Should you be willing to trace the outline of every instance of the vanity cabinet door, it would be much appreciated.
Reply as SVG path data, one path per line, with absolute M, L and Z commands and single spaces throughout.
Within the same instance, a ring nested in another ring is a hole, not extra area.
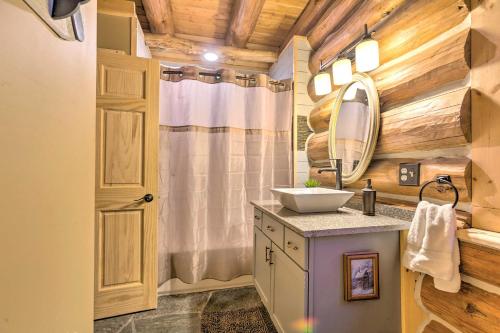
M 271 295 L 271 267 L 270 263 L 271 249 L 271 241 L 256 227 L 254 227 L 254 280 L 255 286 L 261 297 L 262 301 L 267 308 L 270 309 L 271 301 L 270 299 Z
M 306 298 L 308 287 L 307 272 L 304 271 L 295 263 L 281 250 L 273 244 L 272 261 L 272 265 L 273 297 L 272 314 L 274 321 L 278 326 L 278 331 L 286 333 L 299 333 L 307 331 L 303 325 L 306 325 L 307 313 L 307 298 Z

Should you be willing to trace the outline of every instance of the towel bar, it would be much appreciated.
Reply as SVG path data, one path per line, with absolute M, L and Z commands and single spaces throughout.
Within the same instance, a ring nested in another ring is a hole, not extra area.
M 459 194 L 457 189 L 453 183 L 452 184 L 451 176 L 447 175 L 438 175 L 435 180 L 432 180 L 425 183 L 422 186 L 419 193 L 419 201 L 422 201 L 422 197 L 423 191 L 427 185 L 428 185 L 435 182 L 439 184 L 446 184 L 450 186 L 451 186 L 454 191 L 455 195 L 455 200 L 452 207 L 454 208 L 456 207 L 459 200 Z

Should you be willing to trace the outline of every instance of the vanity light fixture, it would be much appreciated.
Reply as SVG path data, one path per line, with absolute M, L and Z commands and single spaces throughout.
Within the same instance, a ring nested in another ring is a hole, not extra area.
M 368 32 L 368 28 L 365 23 L 365 34 L 363 40 L 356 46 L 355 50 L 355 54 L 356 70 L 359 72 L 367 72 L 373 70 L 379 66 L 379 49 L 378 42 L 372 38 Z
M 375 30 L 368 31 L 368 27 L 365 23 L 364 28 L 364 34 L 350 44 L 345 48 L 324 63 L 320 61 L 320 71 L 314 78 L 314 82 L 315 92 L 317 96 L 326 95 L 332 91 L 331 80 L 328 73 L 325 73 L 325 68 L 332 64 L 332 72 L 335 85 L 344 85 L 352 82 L 352 69 L 351 60 L 355 59 L 357 72 L 367 72 L 379 67 L 379 49 L 378 42 L 370 37 Z
M 219 57 L 216 53 L 212 52 L 207 52 L 203 54 L 204 59 L 208 61 L 213 62 L 217 61 L 219 58 Z
M 350 60 L 346 58 L 342 58 L 334 62 L 332 66 L 332 71 L 334 83 L 336 85 L 343 85 L 352 82 L 352 65 Z
M 324 71 L 320 71 L 314 78 L 314 83 L 315 91 L 316 95 L 321 96 L 329 94 L 332 91 L 330 74 L 329 73 Z

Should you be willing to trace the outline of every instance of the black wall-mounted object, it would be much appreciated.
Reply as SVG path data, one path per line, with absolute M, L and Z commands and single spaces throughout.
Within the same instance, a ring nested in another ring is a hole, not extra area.
M 48 8 L 50 14 L 53 19 L 63 19 L 71 16 L 77 12 L 79 8 L 80 4 L 86 3 L 90 0 L 48 0 Z
M 76 40 L 83 41 L 85 37 L 84 30 L 84 26 L 81 14 L 79 10 L 81 4 L 84 4 L 91 0 L 48 0 L 48 10 L 50 15 L 54 20 L 65 19 L 71 16 L 71 21 L 73 28 L 73 32 Z
M 404 186 L 420 186 L 420 163 L 401 163 L 399 169 L 399 185 Z
M 455 199 L 452 205 L 453 209 L 457 206 L 459 199 L 459 194 L 458 190 L 454 184 L 452 182 L 451 176 L 449 175 L 438 175 L 435 180 L 432 180 L 425 183 L 422 186 L 419 193 L 419 201 L 422 201 L 424 188 L 425 189 L 429 184 L 436 183 L 442 185 L 447 185 L 451 187 L 454 192 L 455 196 Z
M 80 11 L 77 11 L 71 16 L 71 20 L 75 37 L 78 41 L 84 41 L 85 37 L 83 20 Z

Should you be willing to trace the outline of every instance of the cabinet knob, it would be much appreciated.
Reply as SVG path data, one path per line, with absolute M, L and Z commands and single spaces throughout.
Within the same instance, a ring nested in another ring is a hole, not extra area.
M 290 241 L 287 242 L 287 247 L 290 248 L 292 248 L 294 250 L 298 250 L 299 248 L 298 246 L 294 246 L 292 242 Z
M 272 228 L 272 227 L 268 225 L 266 228 L 266 230 L 273 232 L 274 232 L 274 228 Z
M 261 219 L 259 215 L 256 215 L 254 216 L 255 220 L 260 220 Z

